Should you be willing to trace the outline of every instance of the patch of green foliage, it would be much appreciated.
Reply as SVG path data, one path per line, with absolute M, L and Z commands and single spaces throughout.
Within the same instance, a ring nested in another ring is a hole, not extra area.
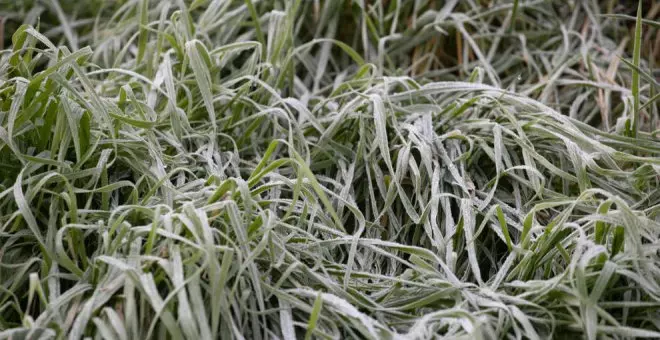
M 0 338 L 187 339 L 423 339 L 444 337 L 474 339 L 609 338 L 660 337 L 660 156 L 657 60 L 658 3 L 642 6 L 615 1 L 242 0 L 0 0 L 0 140 Z

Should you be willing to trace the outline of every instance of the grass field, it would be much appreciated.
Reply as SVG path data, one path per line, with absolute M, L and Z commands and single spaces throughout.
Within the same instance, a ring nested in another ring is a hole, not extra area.
M 660 1 L 638 1 L 347 0 L 0 0 L 0 339 L 443 339 L 607 339 L 660 338 L 660 110 L 658 102 L 660 47 Z

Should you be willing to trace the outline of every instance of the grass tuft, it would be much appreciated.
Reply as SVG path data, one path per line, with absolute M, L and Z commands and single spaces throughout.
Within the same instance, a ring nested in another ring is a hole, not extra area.
M 269 339 L 588 338 L 660 338 L 660 114 L 657 104 L 657 5 L 628 5 L 624 2 L 474 1 L 197 1 L 0 0 L 0 92 L 0 339 L 56 338 L 133 339 Z

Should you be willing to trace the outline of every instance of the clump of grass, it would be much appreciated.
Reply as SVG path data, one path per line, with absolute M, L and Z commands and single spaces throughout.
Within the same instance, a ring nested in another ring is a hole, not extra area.
M 653 72 L 655 47 L 644 49 L 641 42 L 657 33 L 657 22 L 642 13 L 657 13 L 658 7 L 642 8 L 630 27 L 636 8 L 597 2 L 564 4 L 542 1 L 489 2 L 373 1 L 70 1 L 12 2 L 2 6 L 6 48 L 0 54 L 0 338 L 208 339 L 381 338 L 541 338 L 562 337 L 611 338 L 660 337 L 660 284 L 660 152 L 657 85 Z

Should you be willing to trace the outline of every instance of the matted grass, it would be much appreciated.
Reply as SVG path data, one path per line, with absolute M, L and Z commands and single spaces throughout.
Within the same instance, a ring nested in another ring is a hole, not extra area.
M 560 338 L 617 339 L 641 337 L 660 338 L 660 115 L 657 104 L 658 2 L 638 7 L 631 1 L 434 1 L 80 0 L 0 1 L 4 47 L 0 54 L 0 338 L 189 339 L 295 339 Z

